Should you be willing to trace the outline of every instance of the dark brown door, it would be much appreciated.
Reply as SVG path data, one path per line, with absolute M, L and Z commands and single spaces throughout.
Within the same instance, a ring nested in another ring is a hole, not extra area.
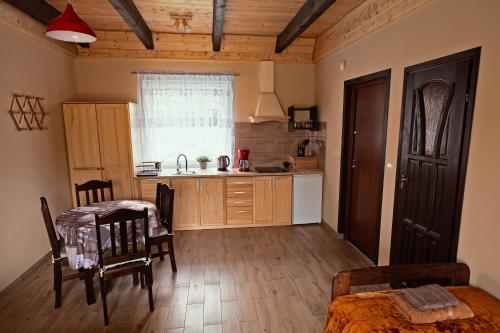
M 345 150 L 346 186 L 345 194 L 346 199 L 344 216 L 346 221 L 345 238 L 376 263 L 378 258 L 380 225 L 380 212 L 381 208 L 384 168 L 387 113 L 390 76 L 390 71 L 386 71 L 346 82 L 346 86 L 348 102 L 347 107 L 349 123 L 346 133 L 348 146 Z
M 400 136 L 398 170 L 391 250 L 391 264 L 443 262 L 455 261 L 457 248 L 463 192 L 472 118 L 473 104 L 479 59 L 479 48 L 405 69 L 404 94 Z

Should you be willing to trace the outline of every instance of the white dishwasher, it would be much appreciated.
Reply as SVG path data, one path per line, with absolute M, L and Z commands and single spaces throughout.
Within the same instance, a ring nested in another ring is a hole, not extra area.
M 293 209 L 292 224 L 300 224 L 321 223 L 322 217 L 322 207 L 323 185 L 323 174 L 315 173 L 310 174 L 298 174 L 293 176 Z

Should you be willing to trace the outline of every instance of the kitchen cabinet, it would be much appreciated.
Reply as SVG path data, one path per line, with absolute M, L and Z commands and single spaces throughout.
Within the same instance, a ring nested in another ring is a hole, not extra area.
M 133 199 L 133 177 L 129 114 L 130 104 L 68 103 L 63 105 L 63 110 L 71 185 L 76 183 L 81 184 L 93 179 L 100 180 L 113 180 L 114 199 Z M 76 207 L 76 196 L 72 190 L 73 203 Z
M 172 176 L 152 178 L 137 178 L 140 199 L 155 202 L 156 186 L 158 182 L 169 184 L 175 191 L 173 224 L 174 230 L 188 230 L 222 228 L 253 227 L 291 224 L 292 196 L 292 175 L 274 175 L 264 176 L 255 174 L 246 176 L 221 176 L 217 175 L 209 176 Z
M 163 178 L 159 179 L 155 178 L 144 178 L 138 180 L 139 198 L 140 196 L 141 200 L 148 201 L 152 203 L 156 204 L 156 196 L 157 184 L 160 183 L 170 185 L 170 182 L 168 178 Z
M 273 192 L 272 183 L 273 177 L 269 176 L 265 176 L 261 177 L 254 177 L 254 224 L 265 224 L 269 225 L 272 223 L 273 215 Z
M 273 224 L 280 225 L 287 225 L 291 224 L 292 196 L 292 176 L 278 176 L 273 178 Z
M 254 212 L 254 220 L 255 224 L 276 225 L 287 225 L 291 224 L 291 205 L 292 183 L 292 176 L 265 176 L 263 177 L 255 177 L 254 180 Z
M 233 178 L 229 177 L 226 181 L 226 185 L 227 225 L 245 225 L 252 224 L 253 220 L 253 181 L 252 177 L 235 177 Z
M 173 224 L 174 230 L 191 229 L 200 225 L 200 216 L 199 193 L 199 180 L 196 178 L 178 177 L 180 178 L 172 178 L 171 184 L 175 191 L 174 201 Z
M 200 226 L 212 226 L 223 225 L 225 221 L 224 190 L 224 179 L 220 178 L 206 178 L 184 177 L 180 177 L 171 179 L 171 184 L 175 191 L 173 224 L 174 230 L 195 229 Z
M 224 179 L 220 178 L 199 178 L 199 193 L 200 215 L 200 221 L 202 225 L 210 226 L 223 225 L 225 221 L 224 188 Z

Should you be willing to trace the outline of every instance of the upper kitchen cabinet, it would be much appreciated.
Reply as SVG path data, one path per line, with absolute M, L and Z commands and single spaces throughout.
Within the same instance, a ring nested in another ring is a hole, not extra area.
M 68 103 L 63 105 L 63 109 L 71 184 L 81 184 L 92 179 L 103 180 L 113 180 L 114 199 L 133 199 L 133 176 L 131 150 L 131 144 L 129 112 L 133 106 L 129 103 L 119 104 Z M 73 192 L 73 203 L 76 207 L 76 198 Z

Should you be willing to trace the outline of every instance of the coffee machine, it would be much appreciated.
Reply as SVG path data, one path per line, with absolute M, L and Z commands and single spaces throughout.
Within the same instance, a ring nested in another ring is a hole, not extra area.
M 248 159 L 249 153 L 249 149 L 247 149 L 239 148 L 237 152 L 238 152 L 238 159 L 239 171 L 246 172 L 250 171 L 250 165 Z

